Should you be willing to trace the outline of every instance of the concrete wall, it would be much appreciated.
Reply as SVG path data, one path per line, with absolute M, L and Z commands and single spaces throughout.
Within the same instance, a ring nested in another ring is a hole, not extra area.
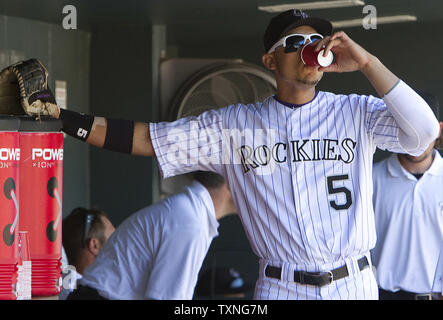
M 151 28 L 139 27 L 107 26 L 97 30 L 92 34 L 91 55 L 91 114 L 113 118 L 127 119 L 146 122 L 151 121 L 151 100 L 152 96 L 151 87 Z M 152 203 L 152 158 L 133 156 L 109 151 L 91 146 L 91 205 L 99 207 L 107 213 L 114 224 L 118 225 L 128 216 L 137 210 Z

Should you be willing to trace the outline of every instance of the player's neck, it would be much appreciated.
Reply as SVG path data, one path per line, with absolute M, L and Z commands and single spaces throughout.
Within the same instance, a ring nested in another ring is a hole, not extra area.
M 216 218 L 218 220 L 224 217 L 233 213 L 235 213 L 235 209 L 230 204 L 230 197 L 226 194 L 223 193 L 219 191 L 212 190 L 208 190 L 213 202 Z
M 277 94 L 278 99 L 285 102 L 293 104 L 299 104 L 297 105 L 305 104 L 313 100 L 316 94 L 315 87 L 304 88 L 286 87 L 279 87 Z
M 93 255 L 85 249 L 84 250 L 81 255 L 76 267 L 76 271 L 80 274 L 83 274 L 85 269 L 94 262 L 95 258 L 95 256 Z
M 409 156 L 402 154 L 398 154 L 398 157 L 399 161 L 403 168 L 412 174 L 422 174 L 429 169 L 433 162 L 434 158 L 434 154 L 435 153 L 431 152 L 422 158 L 420 158 Z

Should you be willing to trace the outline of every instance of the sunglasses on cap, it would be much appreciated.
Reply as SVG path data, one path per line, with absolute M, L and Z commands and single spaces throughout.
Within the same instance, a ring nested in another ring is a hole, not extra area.
M 297 51 L 296 50 L 305 44 L 308 39 L 309 39 L 311 43 L 315 42 L 324 38 L 323 37 L 322 35 L 317 33 L 313 33 L 311 34 L 290 34 L 282 38 L 278 41 L 269 49 L 268 54 L 274 52 L 277 48 L 281 46 L 285 47 L 285 53 Z

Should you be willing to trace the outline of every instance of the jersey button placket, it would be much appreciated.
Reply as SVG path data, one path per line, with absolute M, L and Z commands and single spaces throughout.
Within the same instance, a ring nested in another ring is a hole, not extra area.
M 420 189 L 420 180 L 424 178 L 422 177 L 423 178 L 416 180 L 418 181 L 414 181 L 413 191 L 412 208 L 413 216 L 418 215 L 419 215 L 422 210 L 420 207 L 421 207 L 420 200 L 419 202 L 420 196 L 419 197 Z
M 306 261 L 311 262 L 310 257 L 308 252 L 309 242 L 309 232 L 305 228 L 305 223 L 303 220 L 303 212 L 302 210 L 305 206 L 304 199 L 300 196 L 299 189 L 304 183 L 301 179 L 300 173 L 297 169 L 297 162 L 294 161 L 294 156 L 292 150 L 292 145 L 291 141 L 299 139 L 299 124 L 300 110 L 296 109 L 291 111 L 290 115 L 287 120 L 287 135 L 288 155 L 292 184 L 292 190 L 294 197 L 294 206 L 296 209 L 295 215 L 298 222 L 298 226 L 300 229 L 300 233 L 304 247 L 306 255 L 305 257 Z

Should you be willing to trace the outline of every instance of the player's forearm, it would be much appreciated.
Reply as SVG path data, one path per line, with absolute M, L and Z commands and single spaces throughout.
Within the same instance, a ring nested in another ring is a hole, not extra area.
M 403 82 L 381 63 L 376 57 L 371 55 L 369 61 L 361 70 L 362 71 L 385 102 L 389 110 L 400 128 L 399 137 L 400 144 L 406 151 L 417 154 L 425 150 L 430 143 L 436 139 L 439 131 L 439 125 L 437 120 L 432 111 L 425 101 L 411 88 Z
M 391 72 L 387 67 L 382 64 L 378 58 L 372 55 L 368 55 L 370 56 L 368 63 L 360 70 L 367 78 L 378 93 L 381 98 L 387 93 L 395 86 L 399 79 L 396 75 Z
M 132 142 L 128 141 L 131 139 L 129 137 L 123 138 L 126 140 L 120 141 L 120 144 L 131 144 L 130 153 L 128 148 L 127 151 L 122 151 L 121 147 L 116 150 L 112 148 L 113 142 L 109 141 L 112 137 L 107 139 L 108 134 L 107 127 L 107 119 L 102 117 L 94 117 L 94 122 L 92 128 L 91 133 L 86 141 L 88 143 L 98 147 L 120 152 L 134 154 L 132 155 L 153 156 L 154 152 L 150 138 L 149 129 L 149 124 L 140 122 L 135 122 L 132 137 L 131 136 Z
M 62 119 L 62 130 L 69 135 L 73 137 L 86 142 L 92 145 L 114 151 L 146 156 L 154 156 L 154 153 L 149 133 L 149 125 L 145 123 L 114 119 L 109 119 L 102 117 L 96 117 L 71 111 L 62 110 L 52 116 Z
M 401 145 L 406 152 L 415 155 L 421 154 L 437 137 L 439 133 L 439 123 L 431 109 L 421 96 L 400 79 L 383 97 L 385 104 L 399 127 L 398 138 Z
M 98 147 L 103 148 L 105 142 L 107 127 L 107 123 L 106 118 L 100 117 L 94 117 L 94 119 L 90 134 L 89 135 L 86 140 L 87 143 Z

